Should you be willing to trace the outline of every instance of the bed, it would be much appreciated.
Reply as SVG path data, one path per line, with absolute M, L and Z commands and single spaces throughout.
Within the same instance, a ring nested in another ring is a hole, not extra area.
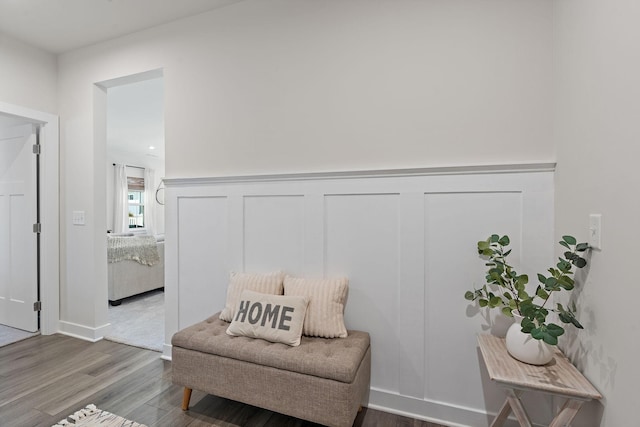
M 108 247 L 108 300 L 111 305 L 118 305 L 126 298 L 157 289 L 164 288 L 164 239 L 160 236 L 138 235 L 128 234 L 126 235 L 108 235 L 107 239 Z

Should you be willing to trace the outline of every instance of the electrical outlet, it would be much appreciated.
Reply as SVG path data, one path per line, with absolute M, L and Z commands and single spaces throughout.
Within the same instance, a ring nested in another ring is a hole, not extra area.
M 601 234 L 601 214 L 589 214 L 589 240 L 588 242 L 592 249 L 602 249 Z

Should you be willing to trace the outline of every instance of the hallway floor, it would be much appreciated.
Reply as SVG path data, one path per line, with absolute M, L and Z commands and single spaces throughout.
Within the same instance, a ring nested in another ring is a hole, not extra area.
M 4 325 L 0 325 L 0 347 L 29 338 L 34 336 L 39 335 L 39 332 L 33 333 L 28 332 L 17 329 Z

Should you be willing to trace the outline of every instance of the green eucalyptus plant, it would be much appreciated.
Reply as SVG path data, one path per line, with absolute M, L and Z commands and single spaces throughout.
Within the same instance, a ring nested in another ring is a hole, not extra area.
M 477 301 L 480 307 L 498 308 L 506 315 L 512 317 L 514 313 L 524 317 L 521 323 L 522 332 L 530 334 L 534 339 L 541 340 L 551 345 L 557 345 L 559 336 L 564 333 L 564 329 L 555 323 L 547 322 L 547 317 L 550 312 L 555 312 L 563 323 L 571 324 L 580 329 L 584 329 L 575 316 L 575 303 L 565 308 L 562 304 L 557 303 L 555 309 L 547 306 L 552 294 L 563 290 L 570 291 L 575 287 L 573 267 L 580 269 L 587 265 L 587 260 L 580 255 L 590 247 L 587 243 L 578 243 L 573 236 L 563 236 L 559 244 L 566 249 L 556 266 L 548 269 L 549 277 L 542 274 L 537 275 L 539 283 L 534 294 L 530 295 L 526 289 L 529 279 L 526 274 L 518 274 L 506 260 L 511 251 L 506 249 L 510 242 L 509 237 L 493 234 L 486 240 L 477 242 L 478 254 L 487 260 L 486 283 L 481 288 L 465 292 L 465 298 L 470 301 Z

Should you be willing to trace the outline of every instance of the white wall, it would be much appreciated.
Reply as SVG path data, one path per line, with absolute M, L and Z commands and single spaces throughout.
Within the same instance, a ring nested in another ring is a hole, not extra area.
M 57 64 L 55 55 L 43 51 L 25 44 L 0 33 L 0 101 L 40 111 L 57 114 Z
M 638 364 L 640 320 L 635 314 L 640 291 L 637 281 L 635 245 L 640 239 L 638 220 L 640 213 L 640 171 L 638 167 L 640 156 L 640 128 L 637 121 L 640 116 L 640 59 L 637 42 L 640 37 L 640 3 L 629 0 L 565 0 L 554 3 L 556 44 L 554 58 L 556 65 L 557 112 L 555 122 L 558 163 L 556 185 L 556 229 L 558 234 L 572 230 L 587 240 L 588 214 L 602 213 L 602 250 L 593 252 L 587 281 L 583 284 L 578 301 L 579 316 L 586 329 L 574 335 L 568 349 L 576 365 L 582 369 L 604 396 L 604 412 L 601 425 L 615 427 L 637 424 L 637 387 L 640 382 Z M 602 412 L 602 406 L 592 409 Z
M 170 176 L 197 176 L 254 173 L 367 169 L 552 160 L 554 154 L 550 136 L 551 69 L 550 64 L 551 22 L 550 1 L 363 1 L 340 2 L 258 1 L 245 2 L 193 20 L 193 30 L 185 33 L 181 64 L 170 66 L 167 89 L 167 169 Z M 188 152 L 171 141 L 190 140 Z
M 153 63 L 165 69 L 167 173 L 171 177 L 298 171 L 348 170 L 443 165 L 506 163 L 553 160 L 554 150 L 551 140 L 551 1 L 507 0 L 364 1 L 326 2 L 280 0 L 243 2 L 192 18 L 60 56 L 61 92 L 64 98 L 93 82 L 146 69 Z M 87 99 L 67 110 L 72 120 L 89 103 Z

